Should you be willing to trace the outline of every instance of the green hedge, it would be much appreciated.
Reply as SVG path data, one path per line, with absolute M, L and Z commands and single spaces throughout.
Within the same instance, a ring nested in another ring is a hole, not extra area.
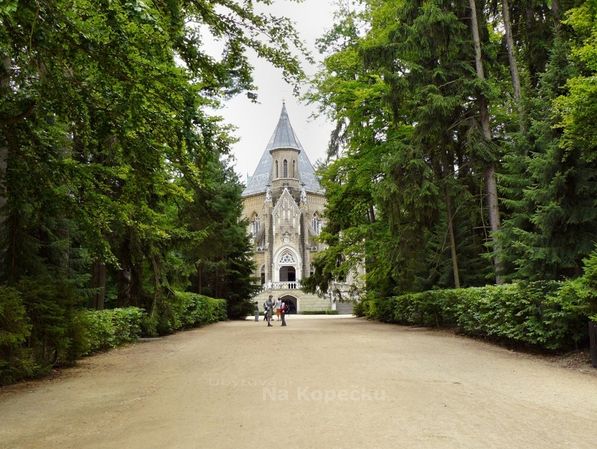
M 575 347 L 587 338 L 587 319 L 589 315 L 588 299 L 590 292 L 580 278 L 566 283 L 554 282 L 542 282 L 524 283 L 453 290 L 437 290 L 367 301 L 359 306 L 358 311 L 366 316 L 386 322 L 395 323 L 454 328 L 467 335 L 485 337 L 500 341 L 525 345 L 552 350 L 560 350 Z
M 154 312 L 147 322 L 146 333 L 150 335 L 158 334 L 165 335 L 181 329 L 195 327 L 227 319 L 227 305 L 225 300 L 212 298 L 194 293 L 177 291 L 163 301 L 159 303 Z
M 142 309 L 135 307 L 130 307 L 126 308 L 121 308 L 102 310 L 88 310 L 80 312 L 76 318 L 76 327 L 78 334 L 75 340 L 77 345 L 77 354 L 80 356 L 87 355 L 99 351 L 111 349 L 126 343 L 136 341 L 141 335 L 141 327 L 146 315 Z
M 134 307 L 100 310 L 75 310 L 69 315 L 63 313 L 59 314 L 53 309 L 41 309 L 35 316 L 39 325 L 36 335 L 32 327 L 31 318 L 27 316 L 28 298 L 43 294 L 34 288 L 27 289 L 26 294 L 13 288 L 0 287 L 0 385 L 5 385 L 23 379 L 43 375 L 54 365 L 66 365 L 74 362 L 76 358 L 116 347 L 125 343 L 136 341 L 142 335 L 168 334 L 184 328 L 190 328 L 227 319 L 226 301 L 186 292 L 176 292 L 156 305 L 149 316 L 143 309 Z M 62 343 L 54 352 L 56 359 L 52 362 L 40 356 L 41 350 L 35 350 L 33 343 L 40 341 L 52 343 L 56 335 L 63 336 Z M 52 332 L 45 332 L 42 325 L 51 328 Z M 63 323 L 62 327 L 58 328 L 56 323 Z
M 318 311 L 303 311 L 299 313 L 302 315 L 338 315 L 339 312 L 336 310 L 320 310 Z

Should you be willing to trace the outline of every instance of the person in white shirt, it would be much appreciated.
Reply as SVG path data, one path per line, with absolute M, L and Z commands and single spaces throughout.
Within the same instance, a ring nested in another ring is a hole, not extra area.
M 281 312 L 282 322 L 281 326 L 287 326 L 285 317 L 287 312 L 288 312 L 289 306 L 284 302 L 282 302 L 281 305 L 280 310 Z

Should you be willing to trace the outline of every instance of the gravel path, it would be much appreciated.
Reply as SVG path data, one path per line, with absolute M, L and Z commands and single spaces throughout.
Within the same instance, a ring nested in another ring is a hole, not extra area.
M 354 318 L 301 320 L 291 316 L 288 327 L 267 328 L 262 322 L 226 322 L 156 340 L 143 342 L 83 360 L 77 368 L 65 370 L 58 378 L 14 386 L 0 390 L 0 448 L 5 449 L 176 449 L 299 448 L 303 449 L 466 448 L 540 448 L 595 449 L 597 445 L 597 375 L 555 366 L 545 360 L 442 332 L 374 323 Z

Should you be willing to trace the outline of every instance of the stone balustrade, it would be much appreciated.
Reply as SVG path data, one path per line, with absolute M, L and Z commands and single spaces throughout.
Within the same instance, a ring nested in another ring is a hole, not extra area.
M 300 281 L 284 281 L 280 282 L 273 282 L 269 284 L 263 285 L 268 289 L 280 290 L 293 289 L 299 289 L 301 288 Z
M 301 289 L 300 281 L 283 281 L 279 282 L 271 282 L 261 285 L 261 292 L 265 291 L 274 290 L 290 290 Z

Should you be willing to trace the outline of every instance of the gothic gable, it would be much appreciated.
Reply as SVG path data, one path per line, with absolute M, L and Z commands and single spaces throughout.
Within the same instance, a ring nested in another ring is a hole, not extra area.
M 282 194 L 278 199 L 272 212 L 274 233 L 279 239 L 281 243 L 285 243 L 296 242 L 300 234 L 300 222 L 301 210 L 287 189 L 284 189 Z

